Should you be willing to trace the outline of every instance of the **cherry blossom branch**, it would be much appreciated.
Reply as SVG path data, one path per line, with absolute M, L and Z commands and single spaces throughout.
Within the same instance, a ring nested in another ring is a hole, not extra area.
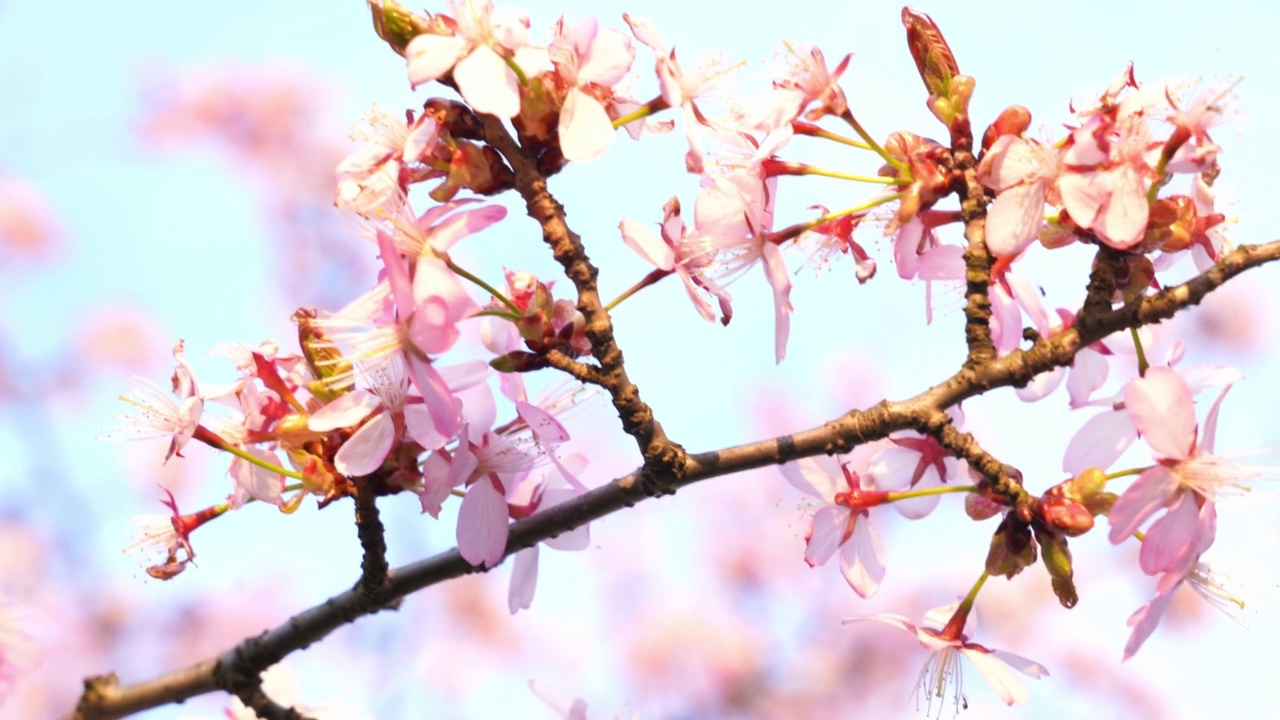
M 597 283 L 598 271 L 588 258 L 579 236 L 567 226 L 563 207 L 549 192 L 544 174 L 539 170 L 537 160 L 516 142 L 499 119 L 487 115 L 482 117 L 485 141 L 503 156 L 514 170 L 516 189 L 525 201 L 528 213 L 542 228 L 543 238 L 577 290 L 578 308 L 586 320 L 585 332 L 599 366 L 597 373 L 599 384 L 609 392 L 625 431 L 635 439 L 643 456 L 648 480 L 671 474 L 680 475 L 686 456 L 684 449 L 669 439 L 625 371 L 622 352 L 615 341 L 611 319 L 600 299 Z M 665 485 L 646 482 L 653 494 L 663 494 L 674 490 Z
M 913 428 L 931 433 L 948 449 L 967 460 L 995 483 L 1015 484 L 1008 469 L 945 419 L 945 409 L 999 387 L 1021 387 L 1039 374 L 1071 363 L 1079 350 L 1111 333 L 1166 319 L 1178 311 L 1199 303 L 1207 294 L 1241 272 L 1280 259 L 1280 240 L 1265 244 L 1243 246 L 1223 256 L 1214 267 L 1185 282 L 1114 309 L 1097 307 L 1084 321 L 1054 337 L 1039 340 L 1028 350 L 1017 350 L 976 367 L 967 367 L 909 400 L 894 402 L 885 400 L 865 410 L 852 410 L 820 426 L 773 438 L 707 452 L 686 455 L 680 468 L 648 465 L 570 501 L 555 505 L 512 524 L 503 557 L 653 497 L 649 481 L 672 491 L 700 481 L 815 455 L 840 453 L 903 429 Z M 106 720 L 193 697 L 254 678 L 292 652 L 315 643 L 343 625 L 388 607 L 374 601 L 358 586 L 294 616 L 276 628 L 242 642 L 222 655 L 153 679 L 120 688 L 115 674 L 87 679 L 78 707 L 63 720 Z M 386 603 L 447 580 L 488 569 L 468 564 L 455 549 L 390 571 L 381 600 Z M 1005 487 L 1006 497 L 1019 497 L 1024 490 Z M 1094 271 L 1098 283 L 1104 283 L 1108 271 Z
M 952 154 L 956 179 L 952 183 L 961 203 L 961 214 L 965 227 L 966 248 L 963 257 L 966 270 L 965 336 L 969 351 L 964 367 L 973 368 L 996 357 L 996 351 L 990 325 L 992 307 L 988 294 L 991 281 L 993 260 L 988 250 L 985 237 L 986 203 L 985 190 L 977 178 L 977 161 L 972 150 L 972 136 L 965 138 L 953 138 Z
M 374 477 L 355 478 L 355 517 L 358 535 L 364 552 L 361 565 L 362 573 L 358 588 L 375 603 L 385 589 L 389 567 L 386 557 L 385 529 L 380 519 L 376 503 L 376 489 L 373 484 Z

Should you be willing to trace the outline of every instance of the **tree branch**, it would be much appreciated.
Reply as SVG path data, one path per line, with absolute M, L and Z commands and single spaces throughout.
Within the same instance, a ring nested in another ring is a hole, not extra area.
M 538 168 L 537 159 L 523 149 L 510 135 L 500 120 L 486 114 L 483 118 L 485 140 L 506 159 L 515 172 L 517 190 L 525 201 L 528 213 L 542 228 L 544 240 L 577 290 L 578 308 L 586 320 L 585 333 L 592 346 L 592 353 L 599 364 L 597 374 L 601 385 L 609 392 L 625 432 L 636 440 L 644 460 L 646 485 L 652 494 L 664 494 L 675 491 L 673 486 L 659 482 L 659 478 L 680 475 L 686 459 L 685 449 L 668 438 L 626 373 L 622 353 L 615 340 L 611 320 L 600 299 L 597 284 L 598 271 L 588 258 L 579 236 L 567 226 L 563 207 L 549 192 L 545 177 Z
M 913 398 L 898 402 L 883 401 L 866 410 L 852 410 L 822 425 L 798 432 L 714 451 L 688 455 L 682 474 L 669 470 L 660 480 L 674 490 L 703 480 L 819 454 L 840 453 L 906 428 L 931 430 L 948 449 L 976 464 L 987 476 L 1008 477 L 1007 469 L 983 466 L 998 462 L 938 415 L 947 408 L 998 387 L 1020 386 L 1039 373 L 1070 364 L 1078 350 L 1119 330 L 1163 320 L 1203 299 L 1209 292 L 1245 270 L 1280 259 L 1280 240 L 1260 245 L 1243 246 L 1222 257 L 1214 267 L 1186 282 L 1138 300 L 1116 310 L 1099 311 L 1089 322 L 975 368 L 966 368 Z M 292 617 L 279 627 L 240 643 L 216 660 L 207 660 L 147 681 L 120 688 L 115 674 L 89 678 L 77 708 L 63 720 L 107 720 L 224 688 L 228 677 L 254 677 L 292 652 L 319 641 L 338 627 L 383 609 L 357 587 Z M 645 474 L 663 471 L 644 466 L 601 487 L 512 524 L 504 557 L 652 497 L 642 480 Z M 487 570 L 468 564 L 455 549 L 391 571 L 382 600 L 388 602 L 449 579 Z

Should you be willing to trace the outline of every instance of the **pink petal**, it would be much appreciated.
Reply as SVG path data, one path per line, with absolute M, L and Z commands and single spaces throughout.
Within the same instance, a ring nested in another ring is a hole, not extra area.
M 1124 402 L 1135 425 L 1155 454 L 1159 457 L 1180 460 L 1188 458 L 1192 453 L 1196 436 L 1196 425 L 1193 400 L 1187 384 L 1177 372 L 1168 367 L 1151 367 L 1144 376 L 1133 380 L 1125 387 Z
M 1077 354 L 1071 367 L 1067 382 L 1067 388 L 1070 400 L 1070 408 L 1076 409 L 1087 405 L 1092 394 L 1104 384 L 1108 375 L 1109 367 L 1105 357 L 1096 351 L 1084 348 Z
M 503 496 L 494 486 L 492 481 L 486 478 L 472 485 L 463 499 L 459 511 L 457 530 L 458 549 L 463 558 L 473 566 L 493 567 L 503 558 L 509 532 L 507 504 Z
M 1016 654 L 1001 650 L 992 650 L 990 654 L 1005 664 L 1027 676 L 1037 679 L 1049 676 L 1048 670 L 1041 664 Z
M 417 492 L 420 502 L 422 511 L 438 519 L 443 503 L 451 494 L 451 486 L 448 481 L 451 467 L 449 462 L 444 455 L 438 452 L 434 452 L 429 455 L 424 463 L 423 489 Z
M 528 609 L 531 605 L 536 588 L 539 555 L 536 543 L 533 547 L 518 552 L 514 558 L 509 588 L 508 603 L 510 613 L 514 615 L 519 609 Z
M 1233 385 L 1228 384 L 1221 391 L 1215 400 L 1206 417 L 1199 442 L 1198 454 L 1213 455 L 1216 436 L 1216 428 L 1220 407 L 1227 393 Z
M 405 407 L 403 413 L 407 435 L 426 450 L 435 450 L 444 446 L 452 437 L 444 435 L 438 432 L 429 412 L 425 405 L 413 404 Z
M 451 70 L 470 44 L 463 38 L 426 33 L 414 37 L 405 48 L 405 55 L 407 62 L 408 76 L 412 87 L 437 79 Z
M 1000 193 L 989 208 L 986 224 L 986 240 L 990 252 L 997 257 L 1008 257 L 1020 253 L 1033 241 L 1044 222 L 1045 185 L 1037 182 L 1014 186 Z
M 284 477 L 237 457 L 231 463 L 229 473 L 235 482 L 241 505 L 246 497 L 252 497 L 264 502 L 279 505 L 284 486 Z M 247 446 L 242 448 L 248 453 L 266 462 L 278 465 L 280 460 L 275 454 L 257 447 Z
M 811 532 L 806 548 L 805 560 L 811 567 L 824 564 L 835 552 L 845 540 L 845 533 L 850 517 L 849 511 L 845 508 L 835 505 L 828 505 L 818 509 L 813 518 Z
M 675 251 L 655 230 L 648 226 L 629 219 L 623 219 L 619 226 L 624 243 L 649 263 L 662 270 L 673 270 L 675 266 Z
M 1150 207 L 1146 197 L 1147 189 L 1140 172 L 1131 166 L 1125 166 L 1115 172 L 1115 183 L 1102 216 L 1096 220 L 1093 226 L 1111 246 L 1120 249 L 1128 249 L 1142 239 L 1148 221 Z
M 1101 173 L 1091 171 L 1082 173 L 1065 172 L 1059 176 L 1057 185 L 1063 205 L 1074 222 L 1083 227 L 1092 226 L 1102 204 L 1108 197 L 1110 190 L 1110 182 L 1107 176 Z
M 1030 383 L 1024 387 L 1014 390 L 1017 397 L 1025 402 L 1036 402 L 1053 393 L 1067 376 L 1067 368 L 1059 367 L 1052 370 L 1041 373 L 1033 377 Z
M 351 427 L 356 425 L 375 410 L 381 407 L 381 400 L 374 394 L 366 390 L 356 390 L 345 394 L 330 402 L 311 415 L 308 421 L 308 429 L 317 432 L 327 432 L 335 429 Z
M 1189 570 L 1201 554 L 1202 548 L 1207 549 L 1213 538 L 1206 543 L 1203 536 L 1207 529 L 1201 523 L 1201 510 L 1193 493 L 1183 492 L 1176 503 L 1152 525 L 1145 535 L 1140 552 L 1140 566 L 1146 574 L 1154 575 L 1184 569 Z
M 429 411 L 437 433 L 450 437 L 456 436 L 460 426 L 460 404 L 434 366 L 413 355 L 407 357 L 410 375 L 423 398 Z
M 1023 684 L 1007 665 L 987 651 L 967 646 L 961 646 L 960 651 L 977 669 L 986 682 L 1007 705 L 1027 704 L 1028 694 Z
M 477 112 L 508 119 L 517 115 L 521 111 L 518 84 L 515 74 L 495 51 L 485 45 L 476 48 L 453 67 L 453 76 L 465 100 Z
M 517 413 L 528 425 L 535 438 L 542 443 L 553 445 L 565 442 L 570 439 L 569 433 L 559 421 L 550 413 L 530 403 L 522 401 L 516 403 Z
M 1137 652 L 1157 627 L 1165 611 L 1173 599 L 1174 594 L 1173 589 L 1169 592 L 1156 595 L 1151 601 L 1137 610 L 1127 621 L 1128 626 L 1133 629 L 1124 649 L 1123 660 L 1127 661 Z
M 762 254 L 766 278 L 773 289 L 775 313 L 775 353 L 776 363 L 781 363 L 785 356 L 790 324 L 790 316 L 793 310 L 789 297 L 792 286 L 789 273 L 779 247 L 773 243 L 765 241 L 762 247 Z
M 590 44 L 587 56 L 579 68 L 578 78 L 580 82 L 590 82 L 609 87 L 618 83 L 630 69 L 635 57 L 635 52 L 628 37 L 616 28 L 606 28 L 597 33 Z
M 349 477 L 359 477 L 367 475 L 378 469 L 382 464 L 395 442 L 394 424 L 389 413 L 384 412 L 377 415 L 360 427 L 339 449 L 334 458 L 334 466 L 340 472 Z
M 830 456 L 814 456 L 781 465 L 780 469 L 783 475 L 792 486 L 812 496 L 831 504 L 836 493 L 847 489 L 843 474 L 836 459 Z
M 1162 465 L 1157 465 L 1144 472 L 1116 501 L 1109 514 L 1110 531 L 1109 540 L 1114 544 L 1118 544 L 1132 536 L 1145 521 L 1160 508 L 1166 506 L 1180 487 L 1178 476 Z
M 475 234 L 504 219 L 508 209 L 499 205 L 487 205 L 482 207 L 453 214 L 443 220 L 436 225 L 430 227 L 429 242 L 432 248 L 439 252 L 446 252 L 462 238 Z M 424 223 L 419 219 L 419 226 Z
M 884 558 L 885 553 L 881 537 L 876 529 L 864 518 L 859 518 L 855 524 L 853 533 L 841 548 L 841 571 L 849 585 L 863 598 L 868 598 L 874 595 L 883 579 L 885 572 Z
M 1137 431 L 1128 412 L 1120 411 L 1104 411 L 1087 420 L 1069 442 L 1063 461 L 1063 470 L 1075 476 L 1091 467 L 1108 468 L 1137 439 Z
M 606 111 L 599 101 L 575 87 L 570 90 L 564 102 L 559 119 L 559 134 L 561 150 L 565 159 L 574 162 L 590 161 L 603 155 L 613 144 L 616 133 Z

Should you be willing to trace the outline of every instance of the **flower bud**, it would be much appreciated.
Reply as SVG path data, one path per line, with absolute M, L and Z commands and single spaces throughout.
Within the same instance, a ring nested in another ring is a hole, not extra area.
M 1078 597 L 1073 581 L 1072 557 L 1065 537 L 1038 524 L 1033 527 L 1036 539 L 1040 544 L 1042 561 L 1052 580 L 1052 589 L 1062 605 L 1069 609 L 1077 605 Z
M 987 129 L 984 133 L 982 141 L 982 151 L 988 150 L 998 138 L 1008 135 L 1021 136 L 1030 126 L 1032 116 L 1030 110 L 1024 106 L 1018 105 L 1011 105 L 1003 110 L 997 118 Z
M 1036 550 L 1030 527 L 1008 514 L 1002 521 L 992 538 L 985 569 L 990 575 L 1011 578 L 1036 561 Z
M 949 95 L 949 86 L 953 77 L 959 75 L 958 65 L 953 54 L 939 28 L 929 16 L 904 6 L 900 16 L 907 31 L 907 42 L 920 76 L 931 95 L 945 97 Z
M 413 13 L 394 0 L 368 0 L 374 27 L 376 34 L 388 44 L 397 54 L 404 56 L 406 47 L 414 37 L 431 31 L 431 21 Z

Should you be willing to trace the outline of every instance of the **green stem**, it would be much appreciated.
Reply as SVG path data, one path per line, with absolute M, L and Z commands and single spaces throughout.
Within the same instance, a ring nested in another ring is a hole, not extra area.
M 912 490 L 899 492 L 889 492 L 885 502 L 895 502 L 920 497 L 952 493 L 969 492 L 973 492 L 978 490 L 978 486 L 974 485 L 968 485 L 964 486 L 941 486 L 916 490 Z
M 446 263 L 448 268 L 458 275 L 478 286 L 483 289 L 506 306 L 518 317 L 523 317 L 523 311 L 504 295 L 480 278 L 467 271 L 453 262 L 451 258 L 447 258 Z
M 902 162 L 888 154 L 867 132 L 847 108 L 841 117 L 846 123 L 850 125 L 862 140 L 887 163 L 898 170 L 902 170 L 903 166 Z
M 648 117 L 670 107 L 668 103 L 660 96 L 658 96 L 639 107 L 630 113 L 612 121 L 612 125 L 615 130 L 631 122 Z
M 264 460 L 218 437 L 214 446 L 265 470 L 298 480 L 304 479 L 301 474 L 284 468 Z
M 630 288 L 624 292 L 603 308 L 607 312 L 611 312 L 615 307 L 628 298 L 644 288 L 657 282 L 667 276 L 674 273 L 670 270 L 664 270 L 659 268 L 652 271 Z
M 864 150 L 874 150 L 873 147 L 864 142 L 831 132 L 815 125 L 813 130 L 802 133 L 810 136 L 830 140 L 842 144 Z
M 851 174 L 820 168 L 810 166 L 806 166 L 803 170 L 794 174 L 801 175 L 814 175 L 854 181 L 879 184 L 891 185 L 895 185 L 899 182 L 897 179 L 877 176 L 868 176 Z
M 1141 468 L 1133 468 L 1106 474 L 1105 477 L 1108 481 L 1124 477 L 1139 475 L 1151 468 L 1149 467 L 1143 467 Z
M 896 193 L 892 195 L 874 198 L 860 205 L 824 215 L 814 220 L 789 226 L 767 235 L 767 240 L 775 244 L 780 244 L 818 226 L 833 220 L 846 216 L 865 212 L 871 209 L 897 200 L 901 198 L 901 193 Z
M 1130 327 L 1130 333 L 1135 347 L 1138 363 L 1139 376 L 1145 376 L 1145 373 L 1149 367 L 1149 365 L 1138 331 L 1137 327 Z

